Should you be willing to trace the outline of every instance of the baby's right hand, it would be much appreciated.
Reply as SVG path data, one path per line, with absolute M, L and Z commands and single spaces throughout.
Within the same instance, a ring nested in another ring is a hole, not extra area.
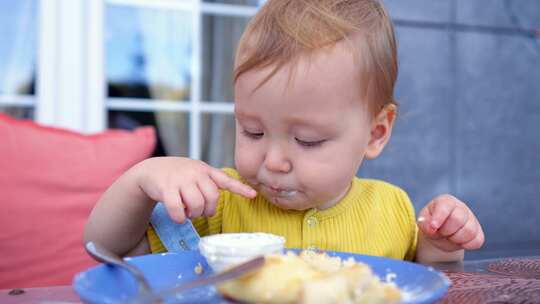
M 147 159 L 138 165 L 137 184 L 144 193 L 153 200 L 163 202 L 171 218 L 180 223 L 184 222 L 185 218 L 195 218 L 203 215 L 208 216 L 214 215 L 217 203 L 220 196 L 219 189 L 225 189 L 251 199 L 256 196 L 256 191 L 249 186 L 231 177 L 221 170 L 210 166 L 202 161 L 179 157 L 158 157 Z

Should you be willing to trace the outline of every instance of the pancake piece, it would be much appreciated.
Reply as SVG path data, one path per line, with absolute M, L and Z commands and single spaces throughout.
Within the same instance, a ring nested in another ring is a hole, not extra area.
M 401 293 L 395 285 L 381 282 L 378 277 L 374 275 L 367 264 L 355 262 L 352 258 L 344 261 L 337 257 L 330 257 L 323 253 L 317 253 L 309 251 L 302 251 L 299 256 L 291 252 L 284 254 L 274 254 L 265 256 L 265 265 L 257 271 L 237 279 L 225 282 L 219 285 L 218 289 L 224 296 L 241 302 L 252 303 L 321 303 L 398 303 L 401 299 Z

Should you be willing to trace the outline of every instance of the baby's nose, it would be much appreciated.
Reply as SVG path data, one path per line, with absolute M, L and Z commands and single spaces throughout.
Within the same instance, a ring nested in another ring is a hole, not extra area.
M 274 172 L 288 173 L 292 170 L 292 165 L 286 154 L 281 148 L 271 148 L 266 154 L 264 163 L 267 170 Z

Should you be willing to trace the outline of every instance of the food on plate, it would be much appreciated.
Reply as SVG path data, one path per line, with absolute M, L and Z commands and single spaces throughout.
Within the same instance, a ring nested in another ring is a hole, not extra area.
M 203 273 L 204 270 L 202 265 L 201 263 L 197 263 L 197 264 L 194 268 L 194 272 L 199 275 Z
M 222 283 L 217 288 L 225 297 L 242 302 L 255 303 L 372 303 L 398 303 L 401 299 L 401 292 L 394 284 L 382 282 L 372 271 L 367 264 L 357 262 L 352 258 L 344 260 L 338 257 L 331 257 L 323 253 L 318 253 L 311 251 L 303 251 L 298 254 L 291 252 L 284 254 L 271 254 L 265 256 L 265 265 L 259 270 L 236 279 Z

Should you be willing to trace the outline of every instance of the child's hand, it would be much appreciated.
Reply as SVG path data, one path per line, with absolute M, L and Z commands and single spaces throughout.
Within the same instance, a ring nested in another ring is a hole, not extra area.
M 178 157 L 159 157 L 146 160 L 139 165 L 137 176 L 137 184 L 144 193 L 153 200 L 163 202 L 171 218 L 176 221 L 182 223 L 186 217 L 195 218 L 203 215 L 208 216 L 214 215 L 217 203 L 220 196 L 219 189 L 225 189 L 249 198 L 256 197 L 256 191 L 250 187 L 232 178 L 220 169 L 214 168 L 201 161 Z
M 462 202 L 458 199 L 450 195 L 441 195 L 433 200 L 425 207 L 420 212 L 418 222 L 419 228 L 429 242 L 436 247 L 444 251 L 449 252 L 464 249 L 478 249 L 484 244 L 484 234 L 480 225 L 477 219 L 470 209 Z

